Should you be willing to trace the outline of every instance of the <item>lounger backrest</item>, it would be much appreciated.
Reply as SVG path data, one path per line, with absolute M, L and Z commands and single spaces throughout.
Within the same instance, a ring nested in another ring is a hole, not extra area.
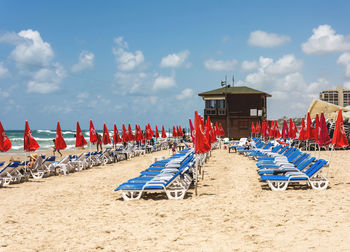
M 293 164 L 297 166 L 298 165 L 303 162 L 306 158 L 310 156 L 310 154 L 304 153 L 302 153 L 302 154 L 296 157 L 294 161 L 293 159 Z
M 296 168 L 301 171 L 303 170 L 315 160 L 315 158 L 310 156 L 310 155 L 304 159 Z
M 0 167 L 4 165 L 5 162 L 1 162 L 0 165 Z
M 32 168 L 32 170 L 36 170 L 40 168 L 41 167 L 43 163 L 42 157 L 43 156 L 39 155 Z
M 277 153 L 280 154 L 281 154 L 286 151 L 289 147 L 290 146 L 285 146 Z
M 18 166 L 20 162 L 21 161 L 15 161 L 10 163 L 0 171 L 0 176 L 7 176 L 7 173 L 10 173 L 11 174 L 13 170 L 15 170 Z
M 322 159 L 317 160 L 320 162 L 316 162 L 315 161 L 315 165 L 316 163 L 318 164 L 316 165 L 311 166 L 305 173 L 309 178 L 313 176 L 315 174 L 326 164 L 327 164 L 327 161 Z

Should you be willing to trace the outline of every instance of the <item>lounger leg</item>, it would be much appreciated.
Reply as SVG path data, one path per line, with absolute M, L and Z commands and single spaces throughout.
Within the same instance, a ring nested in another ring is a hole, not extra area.
M 185 195 L 186 191 L 187 190 L 166 190 L 166 194 L 169 200 L 170 199 L 183 199 Z
M 126 191 L 122 190 L 122 192 L 121 190 L 122 196 L 125 201 L 138 200 L 141 198 L 142 192 L 143 191 Z
M 269 186 L 272 189 L 270 190 L 277 191 L 281 191 L 286 190 L 287 187 L 289 182 L 283 181 L 267 181 Z

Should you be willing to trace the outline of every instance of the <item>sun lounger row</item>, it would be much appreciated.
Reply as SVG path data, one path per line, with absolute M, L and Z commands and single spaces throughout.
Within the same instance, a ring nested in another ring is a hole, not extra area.
M 183 199 L 187 190 L 192 182 L 192 170 L 195 161 L 193 149 L 186 149 L 165 160 L 156 161 L 143 171 L 142 171 L 138 177 L 131 179 L 117 187 L 114 191 L 120 191 L 124 200 L 139 200 L 144 193 L 154 193 L 165 192 L 169 200 L 170 199 Z
M 38 179 L 45 177 L 62 174 L 66 175 L 75 172 L 90 168 L 96 166 L 112 163 L 127 159 L 140 155 L 140 152 L 136 152 L 135 150 L 141 150 L 140 147 L 137 147 L 130 144 L 124 148 L 111 149 L 109 148 L 104 151 L 85 152 L 78 156 L 76 155 L 70 155 L 66 156 L 60 160 L 56 160 L 56 156 L 50 156 L 45 158 L 45 156 L 39 155 L 31 169 L 28 168 L 28 161 L 18 161 L 10 162 L 6 166 L 4 162 L 0 163 L 0 187 L 2 187 L 12 183 L 18 183 L 28 181 L 29 178 Z M 159 150 L 156 147 L 154 151 Z
M 286 190 L 289 185 L 298 185 L 304 183 L 308 184 L 312 188 L 316 190 L 322 190 L 328 187 L 329 182 L 322 173 L 322 168 L 328 165 L 328 161 L 321 159 L 317 159 L 295 147 L 277 144 L 273 142 L 265 142 L 260 139 L 253 139 L 255 142 L 257 147 L 253 149 L 248 150 L 238 147 L 237 149 L 238 153 L 242 154 L 257 161 L 256 165 L 259 179 L 262 183 L 267 183 L 271 190 L 276 191 Z

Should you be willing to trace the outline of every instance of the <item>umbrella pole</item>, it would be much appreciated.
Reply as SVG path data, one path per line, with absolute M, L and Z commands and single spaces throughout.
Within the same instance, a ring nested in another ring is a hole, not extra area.
M 197 191 L 198 183 L 198 158 L 196 158 L 195 171 L 196 171 L 195 182 L 195 194 L 197 197 L 198 193 Z

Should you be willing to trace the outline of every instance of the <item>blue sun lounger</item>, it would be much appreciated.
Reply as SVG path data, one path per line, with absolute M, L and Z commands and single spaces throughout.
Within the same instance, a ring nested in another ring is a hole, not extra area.
M 305 182 L 309 184 L 313 189 L 318 190 L 322 190 L 328 187 L 329 182 L 320 172 L 321 168 L 329 162 L 325 161 L 327 160 L 319 159 L 304 172 L 306 173 L 300 172 L 288 172 L 282 175 L 265 175 L 261 176 L 260 180 L 267 182 L 272 191 L 281 191 L 286 189 L 290 183 L 300 183 Z

